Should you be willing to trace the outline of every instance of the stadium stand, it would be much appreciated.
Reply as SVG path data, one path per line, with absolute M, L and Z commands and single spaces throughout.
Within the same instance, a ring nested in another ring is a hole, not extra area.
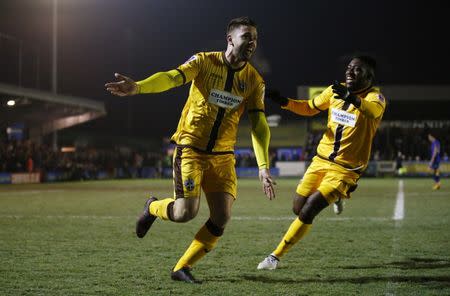
M 0 129 L 6 129 L 10 134 L 15 132 L 15 135 L 10 135 L 10 137 L 19 136 L 22 131 L 18 130 L 13 130 L 14 126 L 18 124 L 22 126 L 23 132 L 27 131 L 27 138 L 39 143 L 43 136 L 56 131 L 89 121 L 99 117 L 106 115 L 105 105 L 101 102 L 84 98 L 50 93 L 40 90 L 26 88 L 0 83 L 0 103 L 2 107 L 0 110 Z M 8 101 L 14 101 L 14 106 L 7 106 Z M 16 126 L 16 129 L 22 128 Z

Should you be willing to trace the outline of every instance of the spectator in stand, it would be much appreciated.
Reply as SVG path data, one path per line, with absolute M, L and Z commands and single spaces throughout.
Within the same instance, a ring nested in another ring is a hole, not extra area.
M 26 165 L 27 171 L 28 173 L 32 173 L 34 170 L 34 162 L 32 157 L 30 153 L 27 158 Z

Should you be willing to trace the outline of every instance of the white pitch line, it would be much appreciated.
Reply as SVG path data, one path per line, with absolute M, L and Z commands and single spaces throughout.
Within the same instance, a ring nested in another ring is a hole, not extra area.
M 6 196 L 29 195 L 45 194 L 50 193 L 56 193 L 65 192 L 68 190 L 58 189 L 53 189 L 51 190 L 16 190 L 4 191 L 0 191 L 0 196 Z
M 393 220 L 398 221 L 403 220 L 404 216 L 404 185 L 403 180 L 399 180 L 398 186 L 398 190 L 396 198 L 396 203 L 393 217 L 392 218 Z
M 96 220 L 129 219 L 135 219 L 135 216 L 113 216 L 107 215 L 103 216 L 97 215 L 18 215 L 0 214 L 0 218 L 13 219 L 31 218 L 38 219 L 77 219 L 84 220 L 89 219 Z M 231 218 L 232 220 L 243 221 L 290 221 L 295 219 L 295 216 L 236 216 Z M 377 222 L 390 221 L 390 218 L 380 217 L 328 217 L 326 218 L 321 218 L 321 220 L 330 221 L 370 221 Z
M 266 221 L 283 221 L 287 220 L 288 221 L 294 220 L 297 216 L 236 216 L 231 218 L 231 220 L 236 220 L 243 221 L 241 220 Z M 369 221 L 386 221 L 390 220 L 390 219 L 383 217 L 332 217 L 322 218 L 318 217 L 318 219 L 328 221 L 357 221 L 355 220 L 362 221 L 360 220 Z
M 80 219 L 97 220 L 95 219 L 102 220 L 122 219 L 133 218 L 137 218 L 134 216 L 110 216 L 104 215 L 106 216 L 90 215 L 8 215 L 2 214 L 4 215 L 0 215 L 0 218 L 19 219 L 27 218 L 42 219 Z
M 392 239 L 392 245 L 391 252 L 390 256 L 392 260 L 395 260 L 395 256 L 398 252 L 400 245 L 399 239 L 398 235 L 400 230 L 401 232 L 402 221 L 404 218 L 404 200 L 405 196 L 404 191 L 404 184 L 403 180 L 399 180 L 398 187 L 398 191 L 396 197 L 396 202 L 394 212 L 394 214 L 392 218 L 395 222 L 395 228 L 394 235 Z M 386 282 L 386 287 L 384 295 L 387 296 L 392 296 L 396 295 L 396 285 L 391 281 Z M 393 277 L 398 274 L 394 271 L 389 275 Z

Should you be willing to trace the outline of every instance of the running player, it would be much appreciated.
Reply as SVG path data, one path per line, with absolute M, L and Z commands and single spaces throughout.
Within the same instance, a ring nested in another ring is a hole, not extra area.
M 376 62 L 373 58 L 365 56 L 358 56 L 351 59 L 345 73 L 345 83 L 336 82 L 325 90 L 318 96 L 309 100 L 294 100 L 280 96 L 278 92 L 268 91 L 266 95 L 284 108 L 300 115 L 311 116 L 328 109 L 328 121 L 327 128 L 317 148 L 317 153 L 298 186 L 293 200 L 293 212 L 299 217 L 294 220 L 275 250 L 258 265 L 257 269 L 276 269 L 282 256 L 286 254 L 290 248 L 307 234 L 311 227 L 314 217 L 330 204 L 350 197 L 350 193 L 356 189 L 358 180 L 366 167 L 369 159 L 372 140 L 378 127 L 385 109 L 386 102 L 384 96 L 373 86 Z
M 441 148 L 440 146 L 440 142 L 433 134 L 429 133 L 428 135 L 428 139 L 431 143 L 430 151 L 431 153 L 431 159 L 429 165 L 429 167 L 432 171 L 433 176 L 434 184 L 432 188 L 433 190 L 437 190 L 441 188 L 440 179 L 440 173 L 439 169 L 440 163 L 440 152 Z
M 119 81 L 106 84 L 107 90 L 117 96 L 126 96 L 144 93 L 158 93 L 191 82 L 189 94 L 176 131 L 171 139 L 176 145 L 173 164 L 174 186 L 174 196 L 163 199 L 149 198 L 145 204 L 144 210 L 136 225 L 136 233 L 139 238 L 144 237 L 156 218 L 178 222 L 187 222 L 195 217 L 199 209 L 201 190 L 205 193 L 210 211 L 210 217 L 195 236 L 194 240 L 172 270 L 171 279 L 192 283 L 197 283 L 190 271 L 192 266 L 208 252 L 214 248 L 224 231 L 225 226 L 230 218 L 232 205 L 236 197 L 237 180 L 235 170 L 234 146 L 236 138 L 239 119 L 246 108 L 252 124 L 252 140 L 264 192 L 269 199 L 275 198 L 273 184 L 269 171 L 268 149 L 270 133 L 264 112 L 264 81 L 249 61 L 257 46 L 257 25 L 247 17 L 241 17 L 230 21 L 227 30 L 227 47 L 225 52 L 202 52 L 194 55 L 176 69 L 157 73 L 144 80 L 136 82 L 120 74 L 115 74 Z

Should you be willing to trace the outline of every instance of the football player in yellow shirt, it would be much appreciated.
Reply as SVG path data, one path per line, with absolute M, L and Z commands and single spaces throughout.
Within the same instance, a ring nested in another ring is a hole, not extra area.
M 293 212 L 298 216 L 291 225 L 275 250 L 258 265 L 257 269 L 276 269 L 282 256 L 286 254 L 290 248 L 307 234 L 316 215 L 329 205 L 350 197 L 350 193 L 356 189 L 358 181 L 369 160 L 372 141 L 385 109 L 386 101 L 383 96 L 373 85 L 376 63 L 373 58 L 366 56 L 355 56 L 349 63 L 345 73 L 345 83 L 336 82 L 325 90 L 317 97 L 307 100 L 294 100 L 280 96 L 278 92 L 268 91 L 266 95 L 286 109 L 301 115 L 310 116 L 317 114 L 322 111 L 328 110 L 328 119 L 327 128 L 317 148 L 317 153 L 298 186 L 293 200 Z
M 227 45 L 226 52 L 201 52 L 194 55 L 178 68 L 164 72 L 159 72 L 141 81 L 136 82 L 120 74 L 115 74 L 119 81 L 107 83 L 106 88 L 114 95 L 127 96 L 145 93 L 158 93 L 191 82 L 190 90 L 176 131 L 171 139 L 176 145 L 173 162 L 174 188 L 174 195 L 164 199 L 152 197 L 147 200 L 142 214 L 136 224 L 136 233 L 139 238 L 144 237 L 156 218 L 178 222 L 186 222 L 194 218 L 199 210 L 201 190 L 204 191 L 210 211 L 210 217 L 195 236 L 194 240 L 172 270 L 171 279 L 192 283 L 198 283 L 190 272 L 193 265 L 216 246 L 230 217 L 232 204 L 236 198 L 237 179 L 235 169 L 234 144 L 235 144 L 239 119 L 245 109 L 249 115 L 252 127 L 252 141 L 259 169 L 259 175 L 265 195 L 272 200 L 275 196 L 273 183 L 269 170 L 268 148 L 270 133 L 264 112 L 264 96 L 265 86 L 262 78 L 249 61 L 257 46 L 257 25 L 247 17 L 239 17 L 229 22 L 226 35 Z

